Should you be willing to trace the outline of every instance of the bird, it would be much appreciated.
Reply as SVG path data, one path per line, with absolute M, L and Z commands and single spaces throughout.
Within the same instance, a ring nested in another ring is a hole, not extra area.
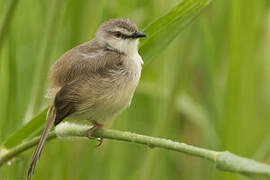
M 127 18 L 113 18 L 105 22 L 99 26 L 93 39 L 83 43 L 65 52 L 51 67 L 49 75 L 49 84 L 47 96 L 52 102 L 47 113 L 47 123 L 34 153 L 32 159 L 27 175 L 27 179 L 31 179 L 34 170 L 49 132 L 52 127 L 57 125 L 67 117 L 76 121 L 85 120 L 89 121 L 93 126 L 87 132 L 86 136 L 93 139 L 92 134 L 95 130 L 103 127 L 131 104 L 132 98 L 140 79 L 143 61 L 138 52 L 139 39 L 147 36 L 145 33 L 139 32 L 136 24 L 131 20 Z M 103 139 L 99 139 L 101 144 Z

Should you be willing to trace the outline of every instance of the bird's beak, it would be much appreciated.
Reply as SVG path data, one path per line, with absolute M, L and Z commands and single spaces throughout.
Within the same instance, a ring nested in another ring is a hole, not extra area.
M 143 33 L 139 32 L 135 32 L 132 36 L 134 37 L 132 38 L 137 38 L 146 37 L 147 35 Z

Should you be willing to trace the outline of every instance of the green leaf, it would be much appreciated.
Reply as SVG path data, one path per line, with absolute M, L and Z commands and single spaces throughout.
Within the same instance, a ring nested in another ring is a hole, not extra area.
M 140 54 L 142 55 L 145 62 L 164 51 L 172 41 L 172 40 L 176 38 L 182 30 L 186 28 L 189 23 L 200 14 L 201 10 L 205 8 L 212 0 L 184 0 L 177 5 L 171 10 L 167 13 L 148 25 L 143 31 L 149 36 L 142 40 L 140 44 Z
M 43 124 L 45 124 L 46 115 L 48 108 L 47 108 L 44 110 L 37 116 L 23 126 L 13 134 L 5 141 L 2 143 L 1 148 L 9 149 L 19 144 L 29 137 L 35 132 L 42 127 Z

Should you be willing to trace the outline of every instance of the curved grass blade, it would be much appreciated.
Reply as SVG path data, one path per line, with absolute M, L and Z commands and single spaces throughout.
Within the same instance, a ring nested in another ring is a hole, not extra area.
M 140 52 L 143 56 L 144 61 L 147 62 L 156 55 L 158 55 L 168 47 L 169 43 L 171 43 L 173 39 L 175 39 L 180 32 L 184 29 L 200 14 L 201 10 L 205 8 L 212 0 L 184 0 L 177 5 L 171 10 L 167 13 L 148 25 L 143 31 L 149 36 L 146 39 L 142 40 L 140 46 Z
M 28 138 L 35 132 L 42 127 L 43 124 L 45 123 L 46 115 L 48 108 L 44 109 L 39 115 L 34 118 L 19 129 L 13 134 L 5 141 L 2 143 L 1 148 L 9 149 L 19 144 L 23 141 Z

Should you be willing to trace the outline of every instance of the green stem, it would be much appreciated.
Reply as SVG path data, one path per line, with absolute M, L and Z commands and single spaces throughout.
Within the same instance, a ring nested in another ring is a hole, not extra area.
M 217 169 L 241 174 L 251 178 L 270 179 L 270 166 L 256 161 L 238 156 L 231 153 L 227 151 L 222 152 L 209 150 L 182 143 L 177 142 L 167 139 L 154 137 L 127 132 L 109 129 L 101 129 L 94 132 L 93 135 L 95 137 L 102 137 L 102 138 L 136 143 L 146 145 L 151 148 L 159 147 L 159 148 L 185 153 L 194 156 L 206 159 L 214 163 Z M 72 124 L 66 122 L 61 124 L 56 127 L 56 130 L 50 133 L 48 139 L 53 139 L 57 137 L 86 137 L 86 132 L 91 126 Z M 39 141 L 39 137 L 36 137 L 10 149 L 0 149 L 0 165 L 18 155 L 28 149 L 36 145 Z
M 36 145 L 37 145 L 40 139 L 40 137 L 34 137 L 33 139 L 26 141 L 18 145 L 13 148 L 9 149 L 8 150 L 3 148 L 1 149 L 0 150 L 0 166 L 1 166 L 6 162 L 13 158 L 14 157 Z M 56 132 L 51 132 L 48 136 L 47 140 L 49 140 L 53 139 L 57 137 L 55 133 Z

